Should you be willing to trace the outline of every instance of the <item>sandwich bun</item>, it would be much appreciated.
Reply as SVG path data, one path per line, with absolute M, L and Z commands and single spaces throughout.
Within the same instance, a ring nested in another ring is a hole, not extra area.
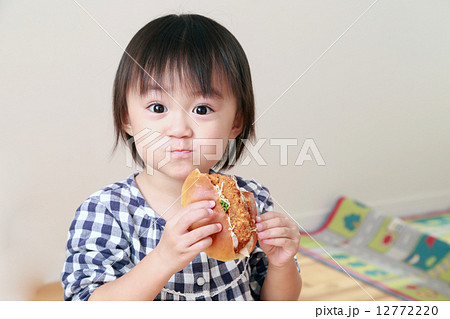
M 211 235 L 212 240 L 212 244 L 203 251 L 210 257 L 222 261 L 226 261 L 248 257 L 256 245 L 257 239 L 255 220 L 257 213 L 255 201 L 253 193 L 240 190 L 234 177 L 220 174 L 211 174 L 201 173 L 197 168 L 188 175 L 183 185 L 181 201 L 182 207 L 201 200 L 214 200 L 216 205 L 213 209 L 213 215 L 207 222 L 203 221 L 197 222 L 191 225 L 190 230 L 209 224 L 218 223 L 222 224 L 222 230 L 218 233 Z

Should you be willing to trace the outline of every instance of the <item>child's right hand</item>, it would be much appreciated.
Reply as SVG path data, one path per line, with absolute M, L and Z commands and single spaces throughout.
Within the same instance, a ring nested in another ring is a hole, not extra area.
M 210 235 L 220 232 L 222 228 L 221 224 L 211 223 L 193 230 L 188 230 L 192 224 L 201 220 L 206 221 L 212 217 L 213 213 L 212 209 L 215 205 L 215 201 L 200 201 L 190 204 L 183 208 L 175 215 L 171 219 L 166 222 L 165 228 L 158 244 L 154 251 L 160 259 L 161 263 L 170 270 L 172 274 L 182 270 L 202 251 L 212 244 L 212 239 Z

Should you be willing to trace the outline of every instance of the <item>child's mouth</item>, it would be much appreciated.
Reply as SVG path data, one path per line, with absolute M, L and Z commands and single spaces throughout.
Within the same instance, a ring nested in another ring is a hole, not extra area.
M 175 151 L 171 151 L 172 156 L 175 157 L 189 157 L 192 153 L 192 151 L 190 150 L 173 150 Z

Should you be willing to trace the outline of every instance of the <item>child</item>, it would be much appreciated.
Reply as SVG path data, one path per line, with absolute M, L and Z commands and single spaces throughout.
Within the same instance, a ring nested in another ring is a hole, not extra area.
M 254 100 L 249 66 L 244 51 L 231 33 L 213 20 L 199 15 L 169 15 L 154 20 L 145 26 L 133 37 L 121 59 L 114 83 L 113 104 L 117 146 L 120 139 L 129 143 L 133 159 L 143 167 L 144 171 L 132 174 L 127 180 L 110 185 L 90 196 L 78 209 L 70 227 L 67 245 L 67 256 L 62 275 L 65 300 L 297 300 L 301 289 L 301 280 L 295 256 L 297 252 L 300 237 L 296 223 L 283 214 L 272 212 L 273 206 L 268 189 L 254 181 L 235 176 L 239 187 L 254 194 L 259 214 L 257 218 L 258 245 L 249 256 L 239 260 L 223 262 L 209 258 L 203 251 L 212 241 L 209 236 L 221 231 L 221 224 L 209 224 L 189 232 L 189 226 L 197 221 L 210 218 L 214 202 L 200 201 L 182 208 L 180 202 L 182 185 L 188 174 L 197 167 L 201 172 L 217 173 L 230 168 L 233 162 L 241 157 L 244 147 L 243 140 L 254 137 Z M 220 157 L 210 155 L 219 152 Z

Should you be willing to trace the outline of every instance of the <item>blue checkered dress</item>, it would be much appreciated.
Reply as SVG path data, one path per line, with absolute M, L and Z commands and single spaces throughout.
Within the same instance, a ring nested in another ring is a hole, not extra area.
M 135 176 L 139 173 L 133 173 L 125 181 L 112 184 L 93 194 L 78 208 L 69 230 L 66 251 L 66 259 L 61 277 L 64 288 L 64 300 L 87 300 L 95 289 L 105 283 L 115 280 L 130 270 L 157 246 L 164 230 L 165 220 L 155 213 L 144 199 L 135 182 Z M 260 248 L 259 243 L 250 256 L 239 260 L 224 262 L 209 258 L 203 251 L 197 255 L 189 265 L 172 276 L 155 300 L 259 300 L 260 291 L 267 272 L 268 262 L 266 255 Z M 273 204 L 268 189 L 253 180 L 245 180 L 236 175 L 239 187 L 254 193 L 258 214 L 273 210 Z

